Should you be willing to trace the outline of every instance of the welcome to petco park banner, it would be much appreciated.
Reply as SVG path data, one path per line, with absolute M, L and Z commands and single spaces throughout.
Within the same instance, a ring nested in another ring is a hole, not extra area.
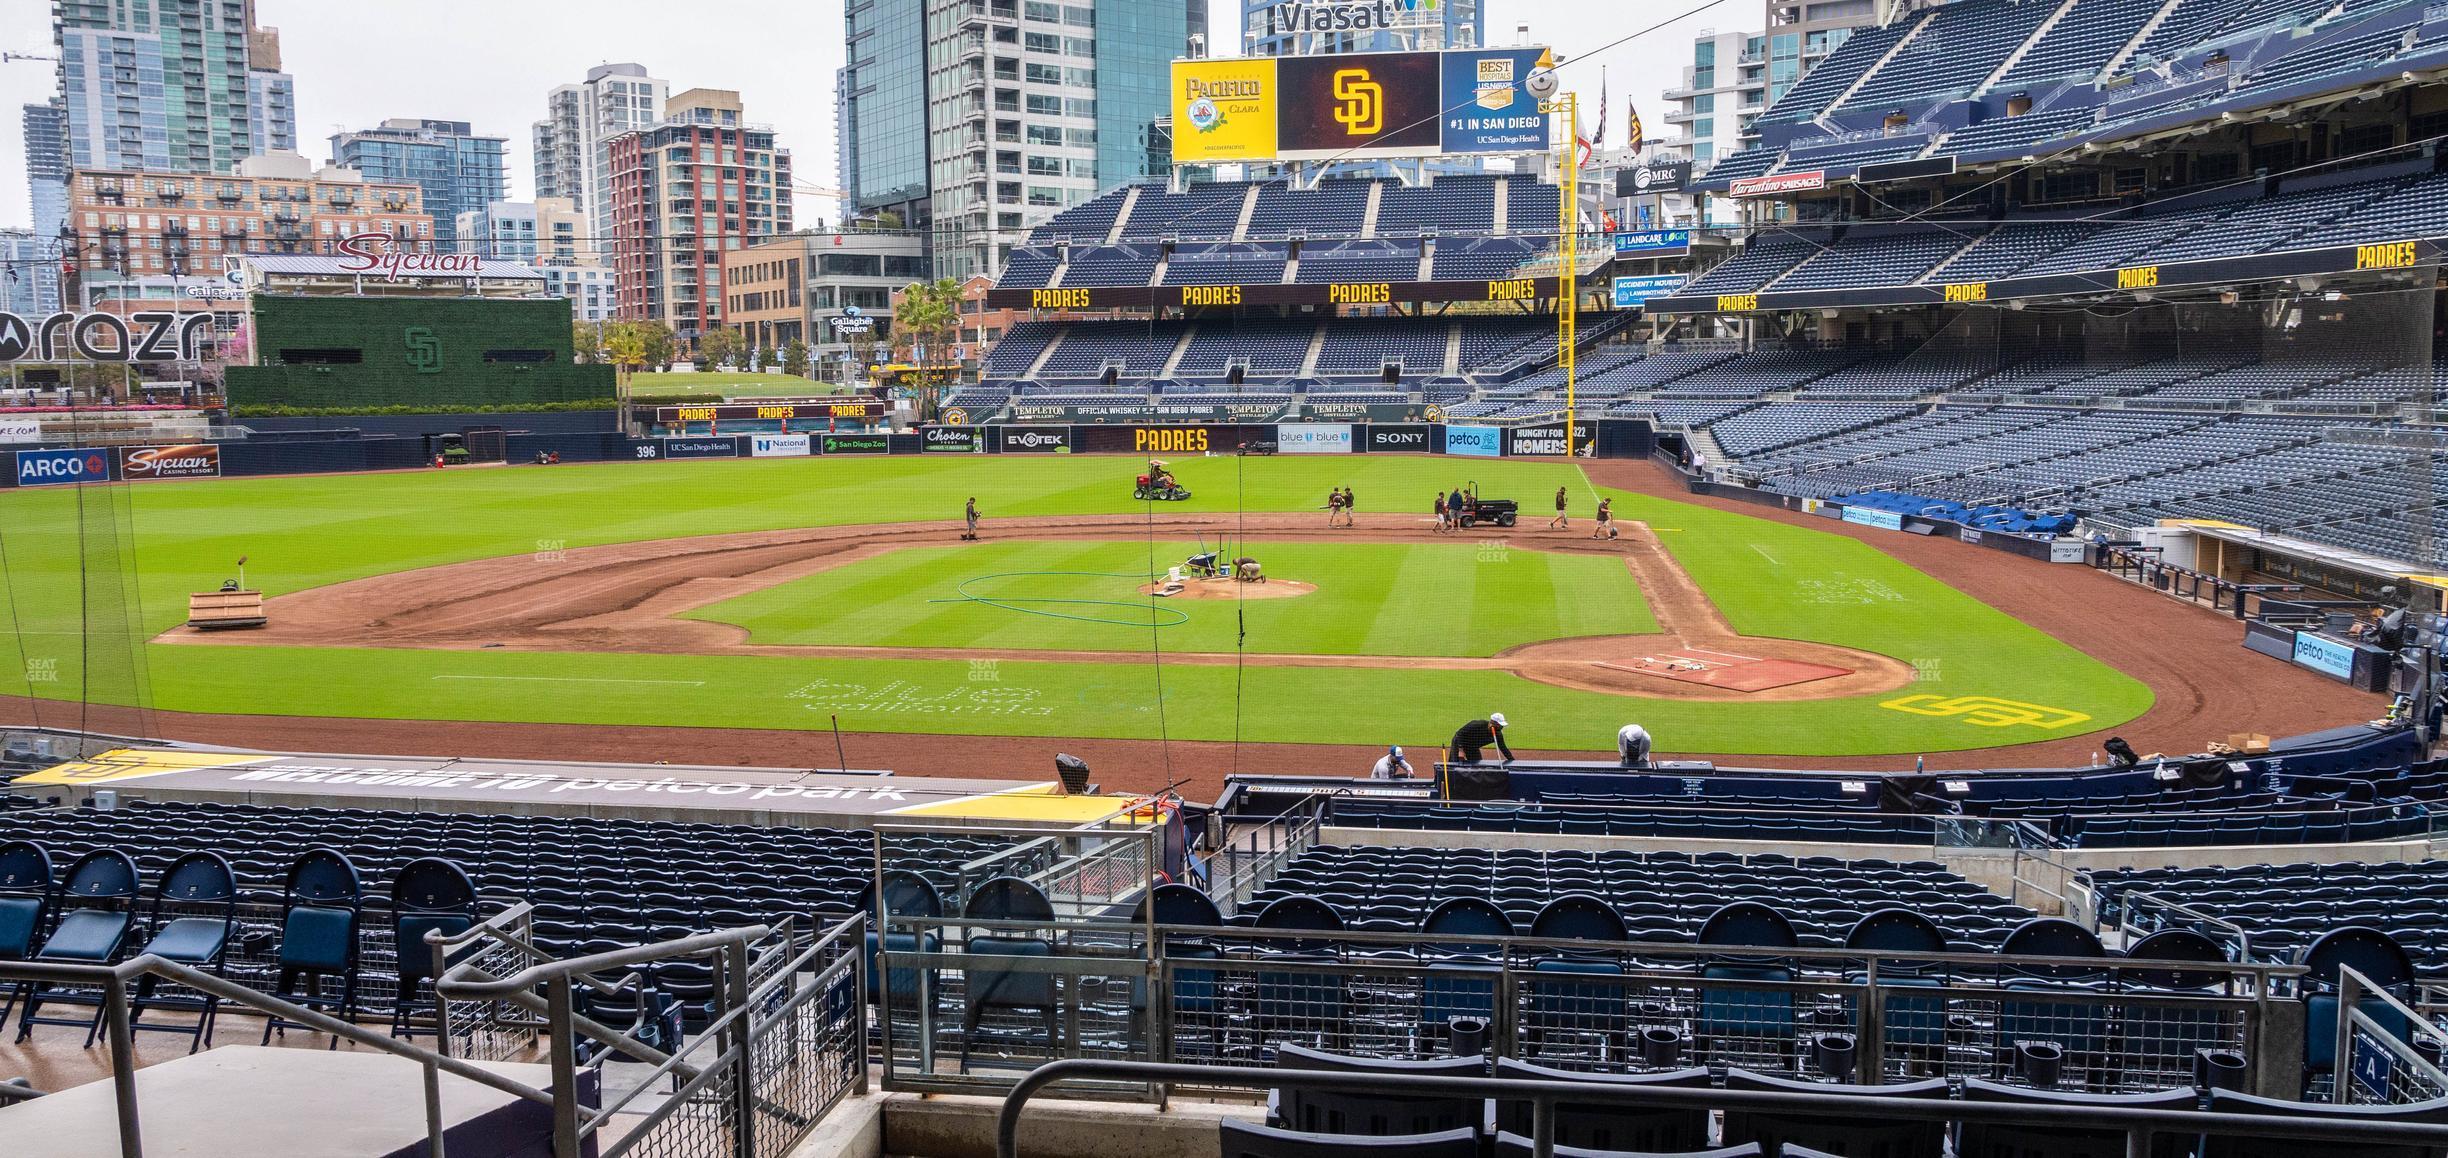
M 1552 117 L 1522 83 L 1550 58 L 1542 47 L 1174 61 L 1170 78 L 1174 160 L 1178 164 L 1285 159 L 1336 159 L 1542 152 L 1551 145 Z M 1286 33 L 1382 30 L 1410 16 L 1419 0 L 1290 0 L 1266 5 L 1255 17 Z

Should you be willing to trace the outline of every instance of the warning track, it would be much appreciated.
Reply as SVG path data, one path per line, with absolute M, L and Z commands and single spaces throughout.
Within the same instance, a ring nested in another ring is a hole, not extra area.
M 685 612 L 906 548 L 955 542 L 960 524 L 946 522 L 831 527 L 654 541 L 570 550 L 547 565 L 523 555 L 388 574 L 282 596 L 269 601 L 270 627 L 241 633 L 173 629 L 161 641 L 206 646 L 362 647 L 865 659 L 971 659 L 1118 664 L 1147 662 L 1148 652 L 761 645 L 736 625 L 679 618 Z M 1614 542 L 1490 529 L 1482 538 L 1519 549 L 1621 556 L 1643 590 L 1663 633 L 1545 640 L 1484 657 L 1398 657 L 1285 653 L 1164 652 L 1168 663 L 1303 667 L 1498 670 L 1566 688 L 1653 698 L 1747 702 L 1839 698 L 1895 690 L 1913 681 L 1912 666 L 1892 657 L 1824 644 L 1738 635 L 1642 525 L 1625 522 L 1626 535 Z M 1218 532 L 1323 542 L 1456 542 L 1474 537 L 1436 535 L 1424 517 L 1373 515 L 1352 527 L 1327 529 L 1304 517 L 1181 516 L 1150 521 L 1140 516 L 1083 516 L 995 521 L 989 533 L 996 540 L 1076 540 Z M 1824 678 L 1746 690 L 1740 681 L 1714 684 L 1642 667 L 1643 658 L 1687 650 L 1722 652 L 1834 672 Z

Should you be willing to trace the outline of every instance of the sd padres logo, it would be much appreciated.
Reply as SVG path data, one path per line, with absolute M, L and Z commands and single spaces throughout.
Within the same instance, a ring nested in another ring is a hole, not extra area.
M 1339 103 L 1334 112 L 1335 120 L 1344 126 L 1347 135 L 1362 136 L 1376 134 L 1383 129 L 1383 86 L 1373 80 L 1367 69 L 1343 69 L 1334 73 L 1332 79 L 1332 93 Z
M 2088 721 L 2092 718 L 2084 713 L 1995 697 L 1974 695 L 1944 697 L 1933 694 L 1918 694 L 1882 702 L 1881 706 L 1887 709 L 1933 717 L 1956 717 L 1968 724 L 1985 727 L 2029 726 L 2045 730 L 2061 729 Z

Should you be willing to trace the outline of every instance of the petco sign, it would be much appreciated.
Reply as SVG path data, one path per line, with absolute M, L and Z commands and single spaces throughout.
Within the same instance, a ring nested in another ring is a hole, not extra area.
M 85 482 L 107 482 L 110 477 L 110 455 L 102 450 L 55 450 L 16 451 L 16 486 L 23 487 L 61 485 Z
M 1449 425 L 1444 428 L 1444 450 L 1445 454 L 1495 458 L 1503 456 L 1504 430 L 1500 427 L 1468 425 Z
M 481 271 L 480 255 L 402 251 L 390 234 L 364 233 L 341 238 L 336 248 L 341 257 L 340 268 L 345 272 L 360 274 L 377 274 L 385 280 L 396 280 L 403 276 L 474 277 Z
M 1283 424 L 1278 429 L 1278 449 L 1283 454 L 1299 454 L 1351 453 L 1354 448 L 1353 427 L 1346 424 Z

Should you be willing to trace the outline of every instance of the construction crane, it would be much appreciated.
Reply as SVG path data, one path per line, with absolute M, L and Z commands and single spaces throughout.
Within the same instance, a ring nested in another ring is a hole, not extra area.
M 61 59 L 57 56 L 4 51 L 0 51 L 0 65 L 16 61 L 42 61 L 56 63 Z

